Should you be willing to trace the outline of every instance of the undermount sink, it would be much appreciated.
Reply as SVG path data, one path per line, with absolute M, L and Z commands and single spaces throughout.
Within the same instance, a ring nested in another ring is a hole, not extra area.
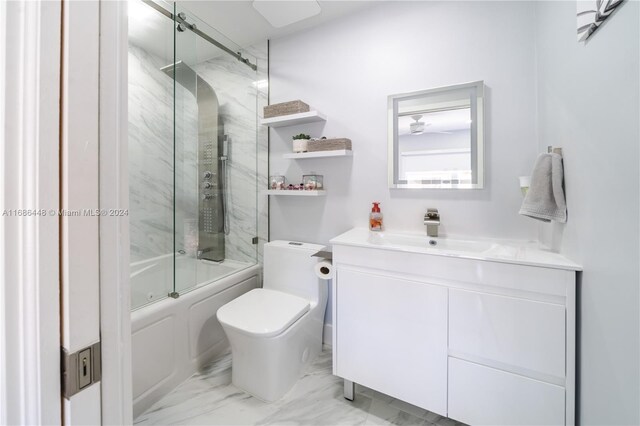
M 491 261 L 549 267 L 561 269 L 581 270 L 581 267 L 573 262 L 535 242 L 500 240 L 468 239 L 462 239 L 435 237 L 417 234 L 386 232 L 372 232 L 365 228 L 355 228 L 334 238 L 330 242 L 334 244 L 400 251 L 443 256 L 459 257 Z

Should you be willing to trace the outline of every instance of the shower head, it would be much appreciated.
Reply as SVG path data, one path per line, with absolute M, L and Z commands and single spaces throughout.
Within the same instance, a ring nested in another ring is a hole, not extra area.
M 198 76 L 194 70 L 182 61 L 179 61 L 173 64 L 170 64 L 160 69 L 162 71 L 170 77 L 175 79 L 178 83 L 184 87 L 195 96 L 197 97 L 197 91 L 196 89 L 198 81 Z

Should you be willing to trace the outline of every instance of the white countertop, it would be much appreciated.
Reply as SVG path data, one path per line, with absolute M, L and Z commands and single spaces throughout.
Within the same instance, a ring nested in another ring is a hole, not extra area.
M 376 232 L 363 228 L 354 228 L 330 240 L 331 244 L 416 253 L 431 255 L 463 258 L 468 259 L 543 267 L 577 271 L 581 271 L 583 267 L 536 242 L 526 242 L 503 240 L 434 238 L 423 235 L 386 232 Z

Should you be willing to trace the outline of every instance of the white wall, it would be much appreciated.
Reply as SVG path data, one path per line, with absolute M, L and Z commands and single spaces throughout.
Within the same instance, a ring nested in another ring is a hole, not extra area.
M 270 41 L 270 103 L 301 99 L 329 116 L 326 123 L 271 129 L 270 173 L 283 173 L 296 184 L 303 172 L 314 171 L 324 175 L 328 196 L 320 198 L 272 197 L 270 211 L 271 239 L 290 239 L 323 243 L 354 226 L 367 226 L 372 201 L 381 201 L 387 229 L 424 232 L 422 219 L 427 207 L 438 207 L 442 216 L 441 233 L 526 239 L 535 239 L 536 229 L 531 220 L 517 216 L 521 198 L 517 176 L 528 174 L 536 153 L 535 116 L 533 3 L 526 2 L 383 2 L 350 16 L 296 35 Z M 487 87 L 486 106 L 486 185 L 484 190 L 389 190 L 387 186 L 387 95 L 472 81 L 484 80 Z M 302 132 L 315 136 L 341 136 L 353 139 L 354 158 L 319 159 L 295 161 L 283 160 L 281 154 L 291 151 L 291 135 Z
M 640 3 L 627 1 L 585 44 L 576 42 L 575 1 L 561 2 L 540 2 L 536 7 L 537 25 L 539 124 L 539 150 L 550 144 L 563 146 L 568 214 L 567 225 L 545 225 L 541 230 L 543 239 L 553 243 L 563 254 L 584 265 L 581 288 L 579 416 L 582 424 L 639 424 L 639 332 L 639 222 L 639 174 L 640 110 L 639 99 Z

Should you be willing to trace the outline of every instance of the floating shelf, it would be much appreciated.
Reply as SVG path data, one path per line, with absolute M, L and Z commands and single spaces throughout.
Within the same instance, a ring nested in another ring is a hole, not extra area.
M 265 190 L 266 194 L 270 195 L 293 196 L 326 196 L 326 190 Z
M 308 112 L 298 113 L 275 117 L 261 119 L 261 125 L 272 127 L 282 127 L 308 123 L 326 121 L 326 116 L 317 111 L 310 111 Z
M 352 156 L 352 150 L 341 149 L 343 150 L 320 151 L 312 152 L 294 153 L 284 154 L 282 158 L 289 159 L 297 159 L 316 158 L 331 157 Z

